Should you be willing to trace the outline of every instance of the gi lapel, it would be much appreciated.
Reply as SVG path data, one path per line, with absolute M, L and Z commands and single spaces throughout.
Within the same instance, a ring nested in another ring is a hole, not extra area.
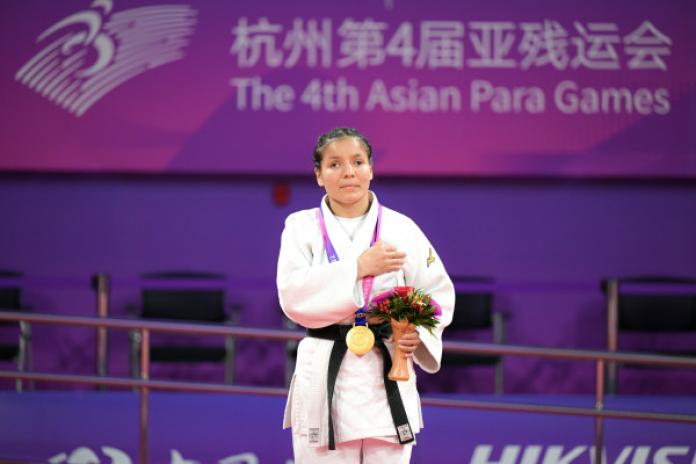
M 322 210 L 326 227 L 330 240 L 333 245 L 338 256 L 339 260 L 344 260 L 352 242 L 326 203 L 326 196 L 323 197 L 321 204 Z
M 370 245 L 375 229 L 378 217 L 378 203 L 375 193 L 370 192 L 373 200 L 364 222 L 362 223 L 360 228 L 356 233 L 353 241 L 350 245 L 348 252 L 348 255 L 356 258 L 371 246 Z

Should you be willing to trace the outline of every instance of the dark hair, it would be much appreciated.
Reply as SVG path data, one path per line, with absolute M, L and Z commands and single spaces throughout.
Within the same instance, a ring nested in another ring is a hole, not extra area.
M 364 147 L 366 151 L 369 163 L 372 164 L 372 148 L 366 138 L 354 128 L 335 128 L 330 131 L 320 136 L 314 148 L 313 159 L 315 169 L 321 169 L 322 151 L 326 146 L 336 140 L 348 137 L 356 138 Z

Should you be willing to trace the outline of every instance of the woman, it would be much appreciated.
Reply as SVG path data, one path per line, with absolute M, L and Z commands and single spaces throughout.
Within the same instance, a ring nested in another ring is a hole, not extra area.
M 314 150 L 314 169 L 317 183 L 327 191 L 319 207 L 294 213 L 287 218 L 282 236 L 277 275 L 277 282 L 280 304 L 287 317 L 307 329 L 308 336 L 300 342 L 284 418 L 284 428 L 292 427 L 295 463 L 335 462 L 339 463 L 409 463 L 415 436 L 423 426 L 413 362 L 429 373 L 439 371 L 442 349 L 441 334 L 452 318 L 454 291 L 452 283 L 432 246 L 417 225 L 407 217 L 380 205 L 375 194 L 368 189 L 373 176 L 371 145 L 355 129 L 339 128 L 320 136 Z M 370 297 L 404 284 L 429 292 L 442 308 L 440 323 L 431 333 L 422 328 L 401 339 L 400 346 L 409 356 L 410 380 L 395 382 L 386 379 L 384 366 L 390 364 L 389 353 L 393 348 L 386 325 L 368 319 L 367 324 L 376 336 L 375 347 L 362 356 L 347 349 L 345 338 L 351 326 L 364 324 L 365 318 L 359 308 L 367 308 Z

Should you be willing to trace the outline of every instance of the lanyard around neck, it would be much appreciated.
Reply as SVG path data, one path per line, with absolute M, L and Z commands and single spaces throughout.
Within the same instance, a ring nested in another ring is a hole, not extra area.
M 328 234 L 321 205 L 318 210 L 317 215 L 321 230 L 322 236 L 328 259 L 330 263 L 337 262 L 339 258 Z M 367 276 L 362 279 L 362 285 L 365 305 L 356 312 L 356 325 L 365 325 L 365 311 L 370 301 L 370 295 L 374 280 L 374 276 Z M 382 205 L 378 203 L 378 217 L 370 244 L 372 247 L 379 239 L 381 230 L 382 210 Z

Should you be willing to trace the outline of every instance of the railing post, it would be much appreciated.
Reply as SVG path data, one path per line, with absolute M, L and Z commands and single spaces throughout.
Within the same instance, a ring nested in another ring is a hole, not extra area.
M 19 321 L 20 333 L 18 354 L 17 355 L 17 369 L 20 373 L 25 371 L 25 366 L 27 363 L 27 357 L 28 349 L 30 345 L 25 334 L 27 334 L 30 326 L 24 321 Z M 17 392 L 20 393 L 23 391 L 23 381 L 18 378 L 15 381 L 15 387 Z
M 97 301 L 97 317 L 106 319 L 109 315 L 109 305 L 110 279 L 108 274 L 100 273 L 95 276 L 94 286 L 95 286 Z M 108 374 L 108 365 L 107 361 L 108 355 L 108 332 L 106 327 L 98 327 L 96 335 L 96 369 L 97 375 L 103 377 Z M 100 386 L 99 389 L 103 389 L 106 387 Z
M 148 420 L 149 398 L 149 388 L 145 385 L 140 386 L 140 410 L 139 460 L 140 464 L 147 464 L 148 460 Z M 148 329 L 142 329 L 141 334 L 142 341 L 141 346 L 140 376 L 142 381 L 149 381 L 149 375 L 150 341 L 150 333 Z
M 606 294 L 607 316 L 607 348 L 609 352 L 616 352 L 618 349 L 618 280 L 614 279 L 607 280 Z M 607 392 L 610 394 L 616 394 L 617 388 L 617 365 L 614 361 L 607 364 Z
M 596 363 L 596 397 L 595 408 L 598 413 L 604 409 L 605 373 L 605 361 L 599 358 Z M 603 453 L 603 419 L 600 415 L 595 417 L 594 457 L 594 464 L 604 464 L 602 459 Z

